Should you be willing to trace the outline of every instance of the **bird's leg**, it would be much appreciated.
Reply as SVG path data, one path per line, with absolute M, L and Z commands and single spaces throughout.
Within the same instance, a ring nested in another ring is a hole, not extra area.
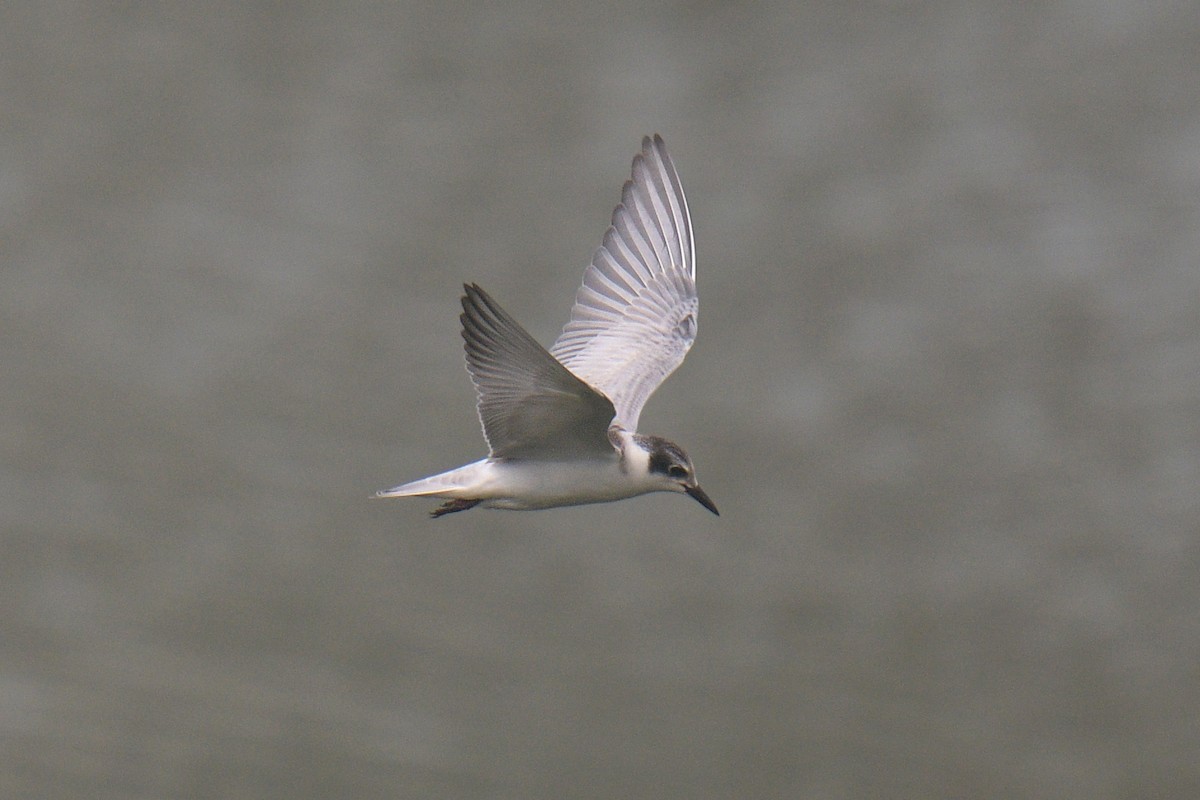
M 468 510 L 479 504 L 482 500 L 454 499 L 446 502 L 431 512 L 430 513 L 431 518 L 437 518 L 446 514 Z

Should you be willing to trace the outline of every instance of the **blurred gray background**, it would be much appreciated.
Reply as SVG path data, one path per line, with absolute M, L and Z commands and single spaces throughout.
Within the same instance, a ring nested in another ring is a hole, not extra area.
M 6 797 L 171 798 L 484 797 L 1075 798 L 1194 797 L 1200 790 L 1200 47 L 1200 14 L 1187 2 L 1043 3 L 512 3 L 473 7 L 426 3 L 9 4 L 0 14 L 0 514 L 0 794 Z M 484 454 L 458 333 L 460 283 L 478 280 L 545 344 L 555 338 L 645 133 L 664 134 L 690 196 L 700 259 L 700 337 L 686 364 L 650 402 L 641 426 L 685 445 L 722 517 L 678 495 L 530 514 L 478 510 L 431 522 L 432 501 L 369 501 L 371 492 Z

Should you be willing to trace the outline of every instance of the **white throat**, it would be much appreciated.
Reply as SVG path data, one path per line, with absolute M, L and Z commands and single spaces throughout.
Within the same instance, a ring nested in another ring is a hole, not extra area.
M 643 480 L 649 477 L 650 453 L 637 441 L 632 433 L 620 427 L 614 426 L 609 429 L 609 437 L 619 445 L 621 469 L 624 473 L 635 480 Z

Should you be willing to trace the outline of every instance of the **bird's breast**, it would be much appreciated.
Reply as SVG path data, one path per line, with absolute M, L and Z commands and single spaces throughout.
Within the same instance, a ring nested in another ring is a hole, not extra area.
M 483 502 L 486 506 L 511 509 L 533 509 L 619 500 L 645 493 L 652 490 L 625 471 L 614 454 L 614 458 L 567 462 L 538 462 L 515 460 L 492 462 L 486 486 L 481 486 L 489 497 Z

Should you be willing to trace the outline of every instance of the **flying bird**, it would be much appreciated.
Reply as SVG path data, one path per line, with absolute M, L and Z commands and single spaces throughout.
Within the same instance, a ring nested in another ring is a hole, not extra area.
M 692 227 L 683 188 L 661 136 L 645 137 L 611 222 L 583 277 L 568 323 L 548 352 L 478 284 L 464 284 L 461 320 L 467 368 L 478 394 L 477 410 L 490 455 L 464 466 L 378 492 L 375 497 L 435 497 L 447 501 L 431 512 L 434 518 L 476 507 L 524 510 L 613 501 L 659 491 L 686 493 L 715 515 L 719 510 L 698 483 L 692 462 L 681 447 L 663 438 L 636 432 L 641 409 L 657 387 L 681 364 L 696 336 L 698 307 Z

